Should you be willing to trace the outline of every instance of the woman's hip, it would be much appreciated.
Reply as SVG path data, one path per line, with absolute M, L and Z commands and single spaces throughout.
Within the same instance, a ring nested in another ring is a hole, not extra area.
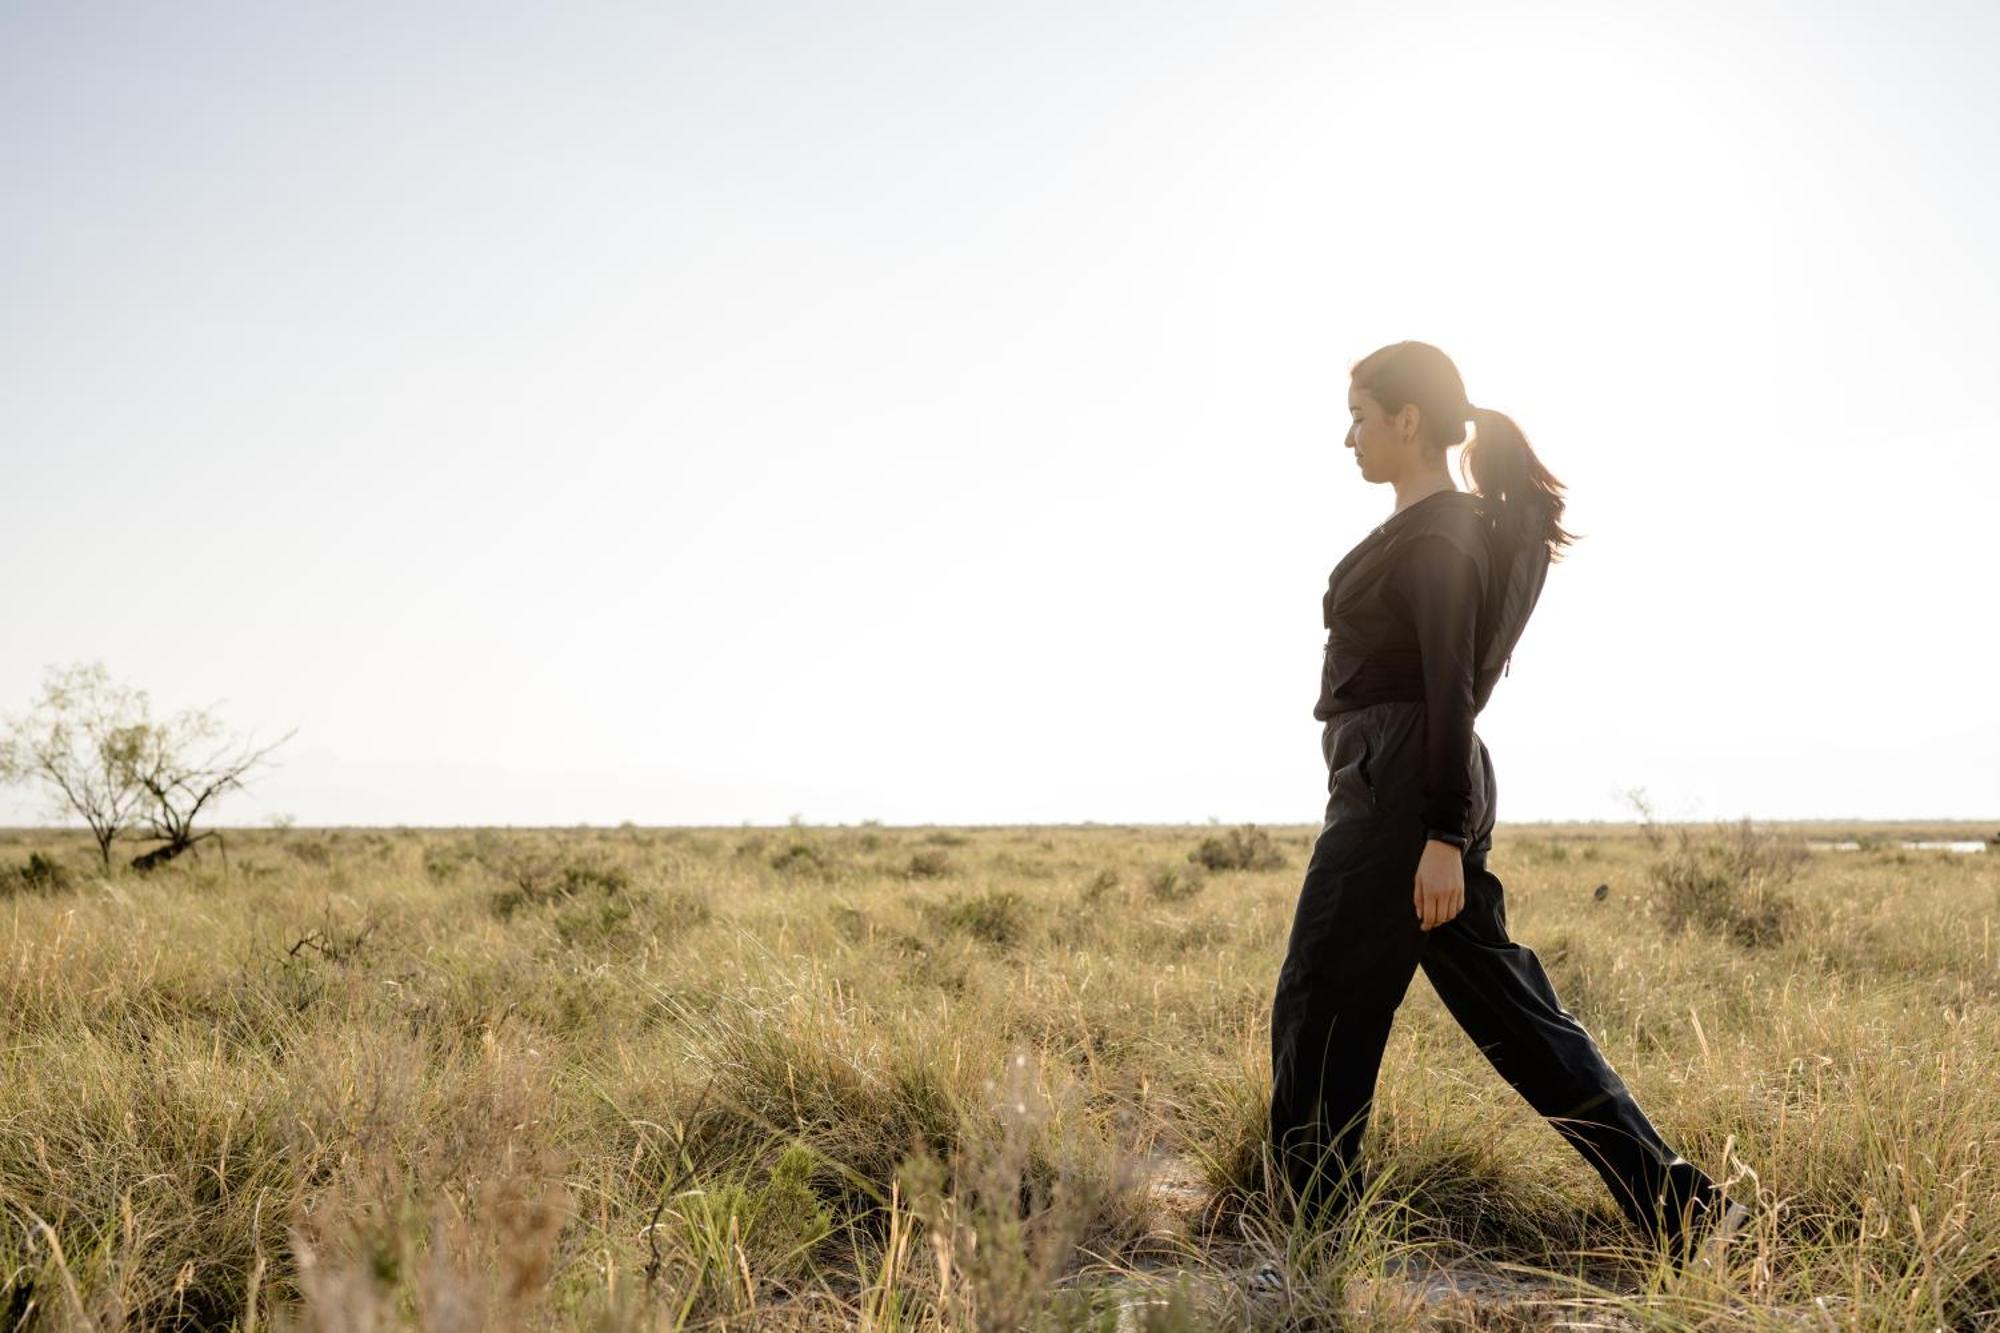
M 1322 734 L 1322 755 L 1328 769 L 1328 799 L 1324 824 L 1388 821 L 1398 824 L 1422 818 L 1426 707 L 1421 701 L 1387 701 L 1337 713 L 1325 721 Z M 1472 841 L 1490 830 L 1494 793 L 1492 760 L 1476 730 L 1464 760 L 1472 798 Z

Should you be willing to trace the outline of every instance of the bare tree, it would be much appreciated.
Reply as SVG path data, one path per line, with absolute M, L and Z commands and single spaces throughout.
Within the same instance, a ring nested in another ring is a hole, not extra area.
M 147 799 L 142 817 L 148 834 L 162 844 L 133 859 L 133 868 L 146 871 L 175 858 L 205 840 L 219 837 L 217 831 L 195 832 L 195 820 L 224 793 L 243 787 L 245 775 L 262 764 L 293 732 L 262 746 L 226 735 L 219 720 L 209 710 L 186 710 L 165 722 L 146 726 L 130 758 L 132 778 Z
M 105 866 L 109 868 L 111 843 L 123 832 L 133 827 L 149 797 L 134 767 L 150 731 L 147 694 L 112 680 L 101 662 L 47 669 L 42 695 L 26 715 L 8 718 L 0 729 L 0 782 L 39 784 L 48 792 L 57 817 L 80 816 L 90 828 Z
M 224 793 L 244 786 L 244 778 L 293 733 L 264 746 L 229 737 L 211 710 L 187 710 L 163 722 L 153 722 L 147 693 L 113 680 L 100 662 L 48 669 L 42 695 L 28 713 L 0 724 L 0 782 L 30 782 L 45 787 L 58 816 L 78 815 L 89 825 L 107 869 L 113 840 L 125 833 L 140 829 L 163 844 L 133 859 L 133 867 L 144 870 L 171 860 L 216 833 L 195 831 L 195 823 Z

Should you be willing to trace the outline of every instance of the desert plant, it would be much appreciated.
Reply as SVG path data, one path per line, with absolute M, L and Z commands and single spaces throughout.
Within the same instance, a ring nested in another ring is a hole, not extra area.
M 0 871 L 0 898 L 16 892 L 50 893 L 64 890 L 70 886 L 71 878 L 66 866 L 41 852 L 32 852 L 26 864 Z
M 1146 885 L 1148 893 L 1157 900 L 1165 902 L 1184 902 L 1192 899 L 1206 887 L 1207 877 L 1201 862 L 1185 866 L 1164 866 L 1156 868 L 1148 877 Z
M 1747 818 L 1736 824 L 1721 824 L 1713 835 L 1698 838 L 1687 828 L 1676 829 L 1674 843 L 1649 867 L 1648 876 L 1655 890 L 1654 907 L 1665 927 L 1676 932 L 1696 927 L 1721 931 L 1737 943 L 1755 947 L 1781 941 L 1797 909 L 1785 890 L 1808 855 L 1802 847 L 1755 828 Z
M 814 1249 L 833 1231 L 833 1217 L 809 1186 L 816 1157 L 806 1145 L 796 1143 L 786 1147 L 764 1181 L 748 1177 L 683 1191 L 670 1204 L 666 1214 L 667 1250 L 678 1258 L 684 1270 L 682 1286 L 697 1287 L 696 1296 L 715 1308 L 728 1309 L 747 1304 L 756 1293 L 743 1287 L 759 1280 L 785 1282 L 808 1272 Z
M 946 930 L 966 934 L 980 941 L 1002 947 L 1010 947 L 1025 941 L 1032 916 L 1027 901 L 1019 892 L 1008 890 L 988 890 L 978 894 L 926 905 L 926 912 L 938 926 Z
M 933 849 L 920 851 L 912 855 L 905 871 L 906 877 L 914 879 L 930 879 L 941 878 L 953 872 L 953 864 L 943 851 Z
M 590 856 L 554 850 L 535 844 L 483 835 L 474 842 L 471 859 L 505 886 L 491 894 L 488 901 L 492 912 L 504 921 L 525 908 L 575 899 L 581 896 L 608 898 L 625 893 L 630 887 L 630 874 L 621 866 L 605 863 Z
M 826 876 L 832 868 L 829 858 L 819 846 L 807 841 L 794 839 L 769 858 L 769 864 L 772 868 L 791 875 Z
M 100 662 L 47 670 L 41 697 L 26 715 L 7 718 L 0 734 L 0 783 L 37 783 L 45 789 L 55 813 L 80 817 L 88 827 L 108 870 L 112 842 L 137 824 L 148 797 L 138 778 L 137 763 L 150 729 L 149 702 L 145 692 L 114 681 Z
M 1212 871 L 1240 870 L 1261 871 L 1280 869 L 1286 864 L 1286 858 L 1268 833 L 1254 825 L 1247 825 L 1229 831 L 1226 835 L 1205 837 L 1197 847 L 1187 855 L 1189 861 Z
M 1112 868 L 1105 868 L 1098 871 L 1080 890 L 1080 896 L 1083 902 L 1092 906 L 1101 905 L 1113 891 L 1118 888 L 1121 881 L 1119 873 Z

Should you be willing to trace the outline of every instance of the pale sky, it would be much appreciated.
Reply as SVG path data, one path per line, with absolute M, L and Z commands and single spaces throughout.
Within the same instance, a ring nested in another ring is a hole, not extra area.
M 47 665 L 96 658 L 167 708 L 204 703 L 261 736 L 299 728 L 279 767 L 221 809 L 225 822 L 377 823 L 1317 821 L 1326 797 L 1314 705 L 1326 573 L 1394 505 L 1343 450 L 1347 366 L 1381 343 L 1419 337 L 1454 356 L 1475 402 L 1513 414 L 1570 493 L 1573 548 L 1477 727 L 1494 755 L 1502 820 L 1628 818 L 1633 786 L 1671 818 L 2000 818 L 2000 600 L 1994 551 L 2000 328 L 2000 22 L 1989 4 L 1326 4 L 104 5 L 0 2 L 0 526 L 7 548 L 0 712 L 26 708 Z M 37 797 L 0 791 L 0 824 L 40 818 Z

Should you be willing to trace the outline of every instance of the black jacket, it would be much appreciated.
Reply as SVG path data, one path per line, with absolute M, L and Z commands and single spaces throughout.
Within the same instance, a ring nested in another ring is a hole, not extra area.
M 1395 514 L 1363 538 L 1334 568 L 1323 603 L 1323 622 L 1328 631 L 1316 717 L 1323 720 L 1343 711 L 1389 700 L 1417 700 L 1427 705 L 1422 781 L 1425 826 L 1462 844 L 1472 802 L 1473 720 L 1487 703 L 1539 599 L 1550 561 L 1546 544 L 1535 540 L 1512 550 L 1496 534 L 1487 500 L 1455 488 L 1431 495 Z

